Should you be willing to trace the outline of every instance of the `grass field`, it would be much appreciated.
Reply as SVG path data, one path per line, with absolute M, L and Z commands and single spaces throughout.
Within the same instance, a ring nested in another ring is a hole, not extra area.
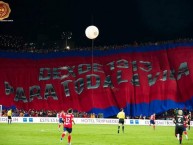
M 164 127 L 158 126 L 155 131 L 149 126 L 125 126 L 125 133 L 117 134 L 117 125 L 81 125 L 76 124 L 73 128 L 72 139 L 72 145 L 179 145 L 178 140 L 174 136 L 174 127 Z M 0 124 L 0 145 L 67 145 L 67 137 L 64 138 L 63 142 L 60 141 L 61 132 L 58 131 L 57 124 L 10 124 L 12 125 L 4 124 Z M 186 140 L 183 135 L 183 145 L 193 145 L 193 128 L 188 132 L 189 140 Z

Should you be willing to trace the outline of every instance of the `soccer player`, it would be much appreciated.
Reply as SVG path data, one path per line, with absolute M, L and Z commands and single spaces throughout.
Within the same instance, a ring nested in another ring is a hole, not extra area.
M 189 112 L 188 117 L 188 128 L 190 131 L 190 126 L 191 116 L 191 112 Z
M 68 145 L 71 145 L 71 140 L 72 126 L 73 122 L 75 124 L 74 120 L 74 116 L 73 113 L 72 115 L 73 111 L 71 108 L 66 112 L 68 113 L 63 116 L 64 125 L 62 126 L 64 126 L 64 130 L 61 136 L 61 142 L 67 133 L 68 133 Z
M 188 138 L 188 132 L 187 131 L 189 119 L 189 117 L 188 119 L 189 115 L 184 115 L 185 120 L 184 123 L 184 134 L 186 138 L 187 140 Z
M 153 125 L 153 129 L 155 130 L 155 113 L 151 115 L 150 118 L 150 126 Z
M 125 115 L 124 110 L 122 107 L 120 111 L 117 115 L 118 120 L 119 118 L 118 130 L 118 134 L 120 130 L 120 126 L 122 126 L 122 131 L 124 134 L 124 123 Z
M 58 114 L 59 121 L 58 126 L 58 131 L 60 131 L 60 128 L 63 123 L 63 117 L 65 114 L 63 110 L 59 113 Z
M 175 115 L 175 119 L 174 117 L 173 122 L 177 125 L 175 127 L 175 131 L 177 138 L 179 141 L 180 145 L 182 144 L 182 136 L 184 128 L 184 123 L 185 119 L 183 115 L 183 111 L 182 110 L 178 110 L 178 113 L 176 117 Z
M 10 109 L 7 114 L 8 118 L 8 124 L 11 124 L 12 122 L 12 109 Z

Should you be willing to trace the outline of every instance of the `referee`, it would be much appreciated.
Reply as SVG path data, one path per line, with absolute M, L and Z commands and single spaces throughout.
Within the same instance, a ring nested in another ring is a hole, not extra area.
M 124 124 L 125 114 L 123 109 L 122 107 L 120 111 L 117 115 L 118 120 L 119 118 L 118 132 L 119 134 L 121 124 L 122 126 L 122 131 L 124 134 Z
M 12 109 L 11 109 L 7 112 L 8 120 L 8 124 L 11 124 L 12 120 Z

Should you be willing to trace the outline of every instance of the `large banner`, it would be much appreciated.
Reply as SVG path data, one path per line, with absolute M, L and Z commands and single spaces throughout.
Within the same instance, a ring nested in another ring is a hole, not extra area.
M 115 49 L 106 51 L 79 51 L 57 52 L 44 54 L 26 53 L 0 52 L 0 104 L 4 106 L 15 106 L 19 109 L 54 110 L 67 110 L 69 107 L 82 112 L 103 113 L 105 117 L 113 116 L 117 114 L 120 108 L 124 108 L 127 115 L 134 116 L 148 116 L 154 113 L 160 113 L 172 108 L 184 108 L 192 110 L 193 102 L 193 43 L 185 43 L 181 44 L 168 44 L 155 46 L 131 47 L 119 49 Z

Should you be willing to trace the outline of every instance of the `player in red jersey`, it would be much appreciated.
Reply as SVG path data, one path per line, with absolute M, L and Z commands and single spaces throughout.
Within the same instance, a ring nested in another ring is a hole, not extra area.
M 65 114 L 63 110 L 62 111 L 57 114 L 57 115 L 59 119 L 58 127 L 58 131 L 60 131 L 60 128 L 63 123 L 63 117 Z
M 188 117 L 188 128 L 190 131 L 190 126 L 191 116 L 191 112 L 189 112 Z
M 154 131 L 155 129 L 155 113 L 151 115 L 150 118 L 150 127 L 152 123 Z
M 189 117 L 190 116 L 186 115 L 184 116 L 185 120 L 183 126 L 184 124 L 184 134 L 186 138 L 187 139 L 188 139 L 188 135 L 187 131 L 188 125 Z
M 72 126 L 73 122 L 75 124 L 74 120 L 74 116 L 73 113 L 72 115 L 73 111 L 71 108 L 66 112 L 68 113 L 63 116 L 64 125 L 62 126 L 64 126 L 64 130 L 61 136 L 61 142 L 67 133 L 68 133 L 68 145 L 71 145 L 71 140 Z

